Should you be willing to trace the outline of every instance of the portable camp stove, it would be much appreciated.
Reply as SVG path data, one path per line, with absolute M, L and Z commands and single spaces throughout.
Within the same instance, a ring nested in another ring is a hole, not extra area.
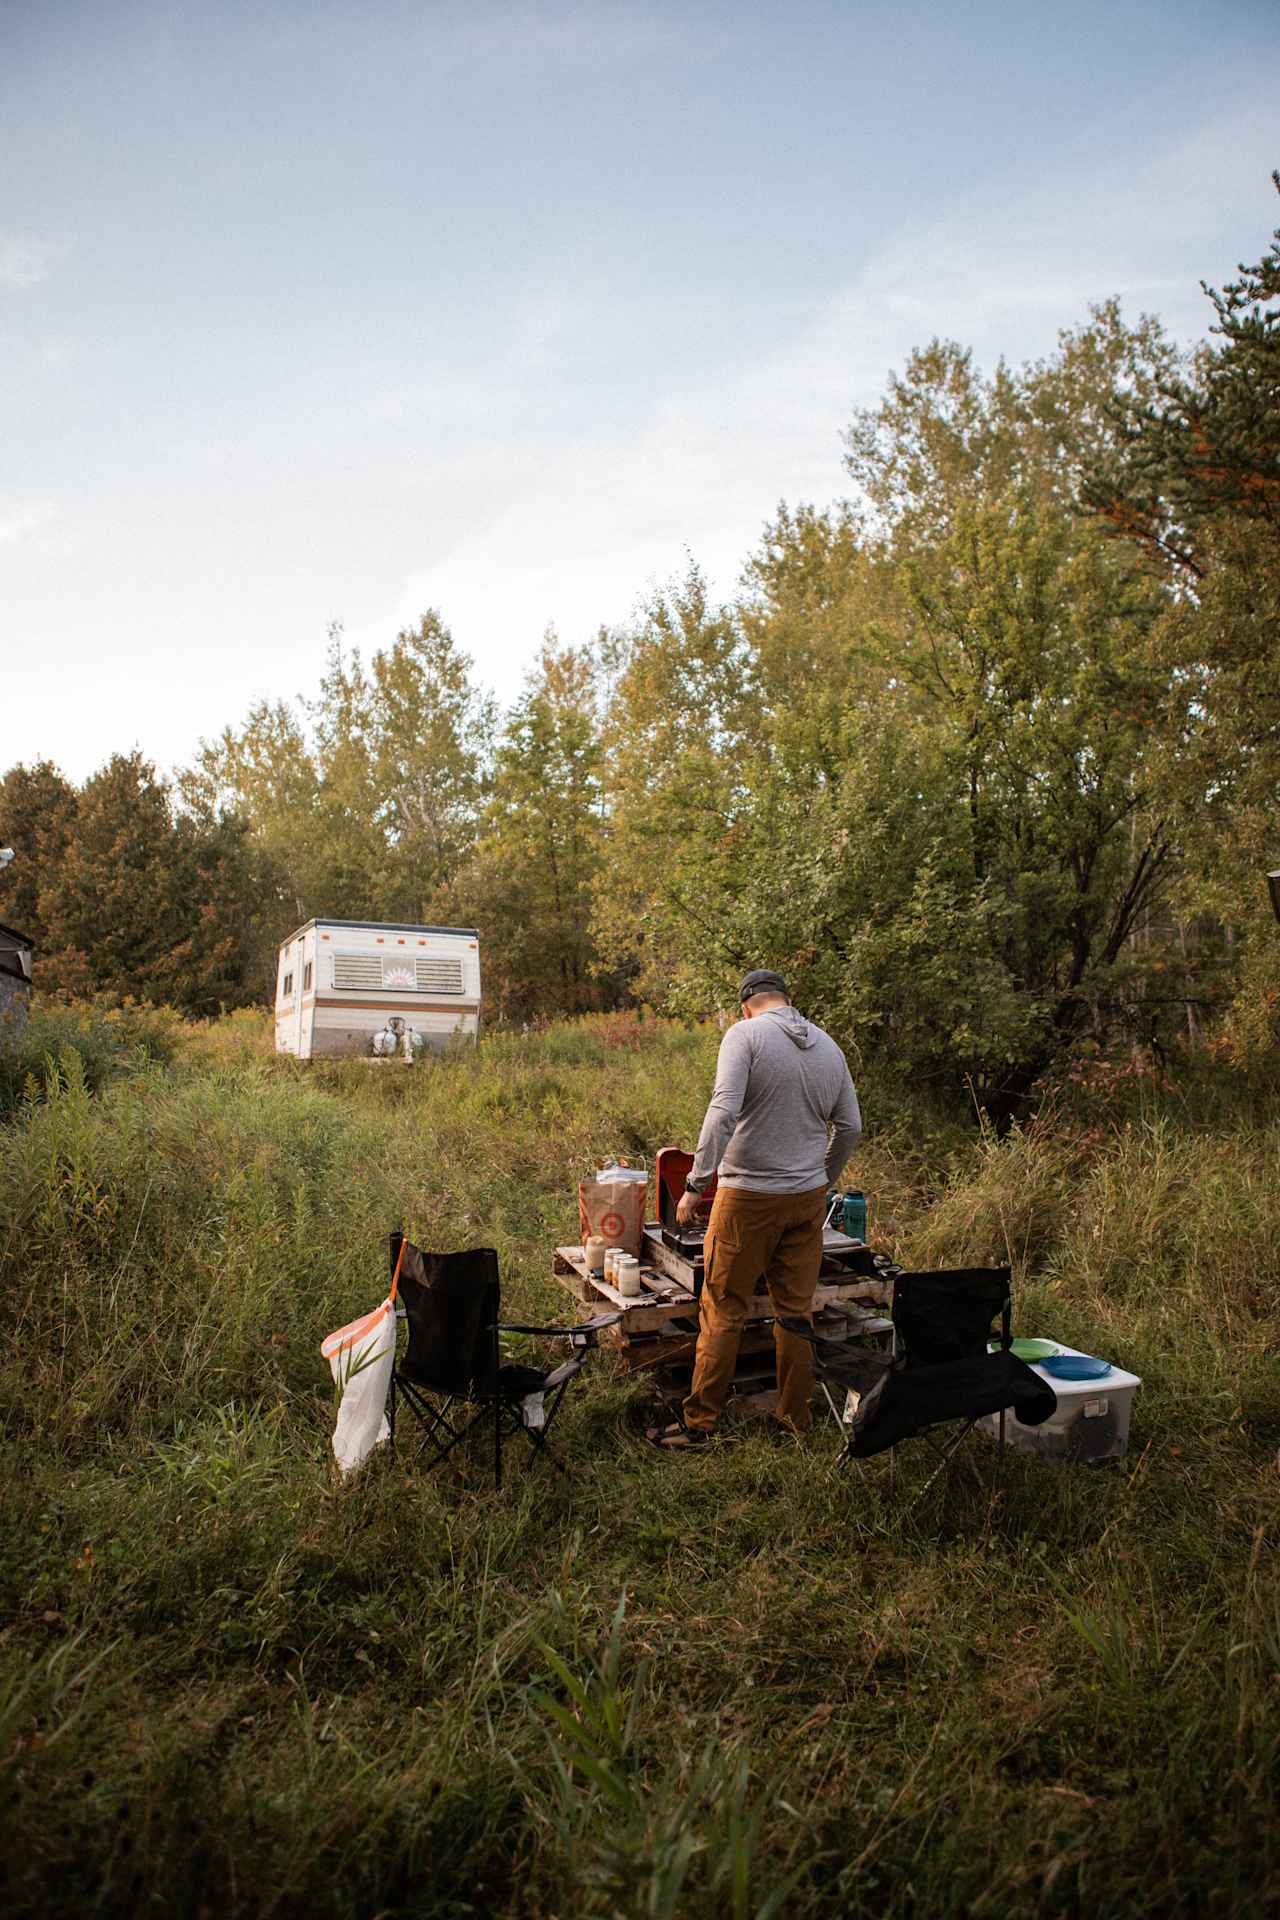
M 658 1227 L 646 1227 L 646 1242 L 650 1254 L 665 1271 L 683 1278 L 700 1295 L 704 1269 L 704 1242 L 717 1183 L 714 1177 L 703 1196 L 698 1215 L 688 1227 L 679 1225 L 676 1211 L 695 1157 L 682 1149 L 666 1148 L 657 1152 L 655 1169 L 659 1216 Z M 824 1225 L 822 1271 L 828 1279 L 840 1274 L 878 1280 L 890 1280 L 896 1268 L 884 1254 L 874 1253 L 866 1243 L 828 1224 Z M 675 1260 L 662 1260 L 659 1247 Z
M 717 1183 L 714 1177 L 703 1196 L 696 1220 L 687 1227 L 679 1225 L 676 1210 L 695 1156 L 679 1148 L 660 1149 L 656 1157 L 656 1183 L 659 1213 L 658 1228 L 646 1227 L 646 1246 L 665 1271 L 684 1277 L 700 1295 L 703 1276 L 704 1242 Z M 872 1279 L 889 1279 L 894 1271 L 893 1263 L 861 1241 L 828 1224 L 824 1227 L 822 1272 L 827 1276 L 844 1274 Z M 655 1241 L 675 1260 L 661 1260 Z

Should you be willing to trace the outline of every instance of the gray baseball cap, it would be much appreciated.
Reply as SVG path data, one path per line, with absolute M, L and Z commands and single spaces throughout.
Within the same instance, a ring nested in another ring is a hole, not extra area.
M 739 994 L 739 1004 L 759 994 L 774 993 L 790 998 L 789 991 L 785 981 L 779 973 L 766 969 L 758 969 L 747 973 L 742 981 Z

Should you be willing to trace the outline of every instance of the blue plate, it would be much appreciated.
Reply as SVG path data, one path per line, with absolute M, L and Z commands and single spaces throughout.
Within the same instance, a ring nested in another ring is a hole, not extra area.
M 1102 1377 L 1112 1370 L 1109 1362 L 1091 1356 L 1059 1354 L 1047 1357 L 1038 1363 L 1041 1369 L 1053 1377 L 1065 1380 L 1088 1380 Z

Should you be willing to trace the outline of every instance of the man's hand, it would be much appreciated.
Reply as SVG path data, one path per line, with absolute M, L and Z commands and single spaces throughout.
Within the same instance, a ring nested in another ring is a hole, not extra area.
M 702 1196 L 686 1189 L 677 1203 L 676 1214 L 678 1224 L 683 1227 L 687 1227 L 696 1219 L 703 1204 Z

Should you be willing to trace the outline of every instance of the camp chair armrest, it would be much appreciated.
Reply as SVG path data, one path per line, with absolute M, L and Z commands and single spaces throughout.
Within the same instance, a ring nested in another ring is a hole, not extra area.
M 807 1319 L 793 1315 L 777 1315 L 776 1324 L 787 1331 L 797 1335 L 816 1347 L 821 1337 Z
M 495 1330 L 499 1333 L 525 1334 L 551 1338 L 567 1338 L 573 1336 L 594 1333 L 621 1322 L 623 1315 L 620 1310 L 596 1316 L 588 1322 L 566 1327 L 553 1327 L 500 1323 Z
M 586 1355 L 579 1354 L 572 1357 L 547 1375 L 542 1391 L 546 1393 L 560 1387 L 579 1372 L 586 1363 Z

